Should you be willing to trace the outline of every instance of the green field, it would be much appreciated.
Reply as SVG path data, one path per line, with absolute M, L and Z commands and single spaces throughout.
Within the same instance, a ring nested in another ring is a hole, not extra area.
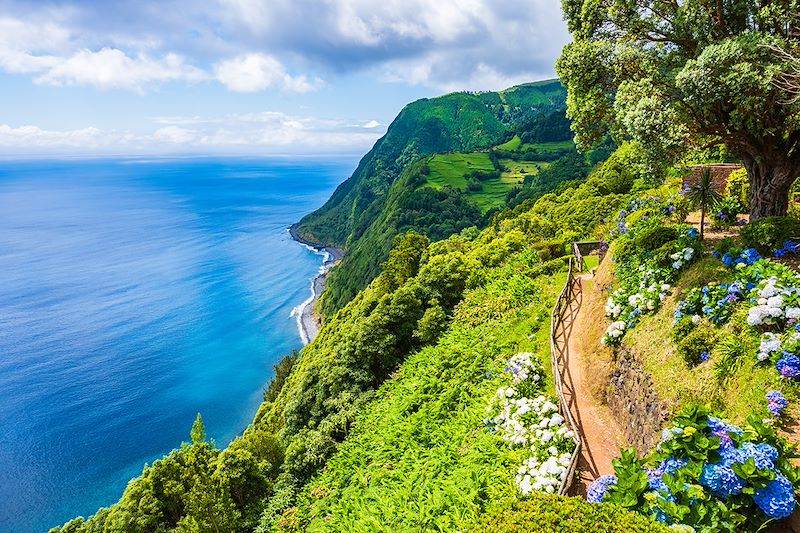
M 493 172 L 495 168 L 487 153 L 454 153 L 450 154 L 439 154 L 432 157 L 428 165 L 430 170 L 427 180 L 429 184 L 437 188 L 448 186 L 465 190 L 467 185 L 466 175 L 474 171 Z
M 504 205 L 507 192 L 520 183 L 520 178 L 512 176 L 503 176 L 499 179 L 491 179 L 482 182 L 483 190 L 475 192 L 467 191 L 467 177 L 472 171 L 493 172 L 495 168 L 487 153 L 453 153 L 451 154 L 438 154 L 432 157 L 428 163 L 429 171 L 426 185 L 438 189 L 448 186 L 454 188 L 459 189 L 484 212 L 492 208 Z
M 554 153 L 569 150 L 573 150 L 575 145 L 571 139 L 566 141 L 539 143 L 534 143 L 518 144 L 516 149 L 521 152 L 524 152 L 530 150 L 535 150 L 550 153 Z
M 542 162 L 517 161 L 509 159 L 501 159 L 500 162 L 507 170 L 502 175 L 501 179 L 505 180 L 513 185 L 520 184 L 526 175 L 536 175 L 541 170 L 550 165 L 550 163 Z
M 501 150 L 508 151 L 512 151 L 517 149 L 521 146 L 522 142 L 519 136 L 515 135 L 512 139 L 502 144 L 497 146 L 496 149 Z

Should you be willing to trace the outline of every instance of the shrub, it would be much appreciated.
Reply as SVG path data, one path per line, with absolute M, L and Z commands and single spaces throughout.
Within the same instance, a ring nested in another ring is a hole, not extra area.
M 735 239 L 730 237 L 726 237 L 719 241 L 716 245 L 714 250 L 716 257 L 721 257 L 729 253 L 732 255 L 737 256 L 742 252 L 742 247 Z
M 771 427 L 764 424 L 759 416 L 751 415 L 745 428 L 740 428 L 713 416 L 704 407 L 688 407 L 679 414 L 673 426 L 662 431 L 662 440 L 656 450 L 643 460 L 639 460 L 634 449 L 624 450 L 621 458 L 613 461 L 616 479 L 604 480 L 601 487 L 591 486 L 588 491 L 594 496 L 593 501 L 617 504 L 667 524 L 683 525 L 685 531 L 739 533 L 763 531 L 768 523 L 788 517 L 796 507 L 795 491 L 800 473 L 788 460 L 795 452 L 794 448 Z
M 467 188 L 469 192 L 477 192 L 482 191 L 483 187 L 481 183 L 478 179 L 470 177 L 466 179 L 467 184 Z
M 678 229 L 673 226 L 658 225 L 654 227 L 646 229 L 636 236 L 635 241 L 637 246 L 646 250 L 656 250 L 669 243 L 678 239 L 679 235 Z
M 612 256 L 616 262 L 624 262 L 629 258 L 637 254 L 639 250 L 633 239 L 623 237 L 614 242 L 612 248 Z
M 475 533 L 489 531 L 497 533 L 520 533 L 533 531 L 547 533 L 602 531 L 606 533 L 667 533 L 669 529 L 642 516 L 631 513 L 617 506 L 606 504 L 600 505 L 588 503 L 578 498 L 566 498 L 549 495 L 535 494 L 523 502 L 514 502 L 510 508 L 498 508 L 484 516 L 482 521 L 471 530 Z
M 756 249 L 762 254 L 770 254 L 781 247 L 784 242 L 788 240 L 792 240 L 800 236 L 800 222 L 796 219 L 785 217 L 769 217 L 761 219 L 755 220 L 744 226 L 741 232 L 741 237 L 746 247 L 751 247 Z
M 443 308 L 439 305 L 438 301 L 434 299 L 431 303 L 431 307 L 427 309 L 418 323 L 417 328 L 414 332 L 414 337 L 424 344 L 434 343 L 446 328 L 448 323 L 448 318 Z
M 716 207 L 712 214 L 714 226 L 724 228 L 733 225 L 737 222 L 738 215 L 742 210 L 742 205 L 738 199 L 730 198 L 724 198 Z
M 671 337 L 673 341 L 677 344 L 688 337 L 688 335 L 695 329 L 695 325 L 690 318 L 689 320 L 676 320 L 676 321 L 671 332 Z
M 709 353 L 713 347 L 716 339 L 715 333 L 707 327 L 697 327 L 677 344 L 677 352 L 691 367 L 700 363 L 704 360 L 703 354 Z
M 532 248 L 538 252 L 540 261 L 546 262 L 562 257 L 566 254 L 566 242 L 560 239 L 552 239 L 554 240 L 541 241 L 534 244 Z
M 728 177 L 726 184 L 725 197 L 736 200 L 740 203 L 742 209 L 749 210 L 750 206 L 750 187 L 746 169 L 742 168 L 733 171 Z

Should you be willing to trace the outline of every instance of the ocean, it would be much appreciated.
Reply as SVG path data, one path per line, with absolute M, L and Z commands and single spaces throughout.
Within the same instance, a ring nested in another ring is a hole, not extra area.
M 355 158 L 297 159 L 198 158 L 151 159 L 121 158 L 112 160 L 0 161 L 0 530 L 4 533 L 41 533 L 77 515 L 87 516 L 119 499 L 128 481 L 150 463 L 186 441 L 196 413 L 202 413 L 208 435 L 222 448 L 247 426 L 255 412 L 278 359 L 303 345 L 291 311 L 309 297 L 311 280 L 317 273 L 324 257 L 291 240 L 286 227 L 321 205 L 356 166 Z

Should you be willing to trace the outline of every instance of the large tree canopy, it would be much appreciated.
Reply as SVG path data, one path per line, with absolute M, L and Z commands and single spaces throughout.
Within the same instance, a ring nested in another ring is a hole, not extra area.
M 587 148 L 609 134 L 638 141 L 656 156 L 674 159 L 691 146 L 724 145 L 743 162 L 748 172 L 752 192 L 751 215 L 756 218 L 787 213 L 789 188 L 800 174 L 800 101 L 789 99 L 780 81 L 791 68 L 791 60 L 783 53 L 797 48 L 800 23 L 800 0 L 561 0 L 574 42 L 564 49 L 556 67 L 559 75 L 568 88 L 568 109 L 579 146 Z

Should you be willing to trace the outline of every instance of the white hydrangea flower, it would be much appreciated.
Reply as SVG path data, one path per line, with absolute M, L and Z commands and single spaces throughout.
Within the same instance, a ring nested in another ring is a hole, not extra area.
M 780 335 L 768 332 L 763 334 L 760 343 L 759 352 L 757 356 L 759 361 L 766 361 L 775 353 L 781 351 L 782 344 Z

